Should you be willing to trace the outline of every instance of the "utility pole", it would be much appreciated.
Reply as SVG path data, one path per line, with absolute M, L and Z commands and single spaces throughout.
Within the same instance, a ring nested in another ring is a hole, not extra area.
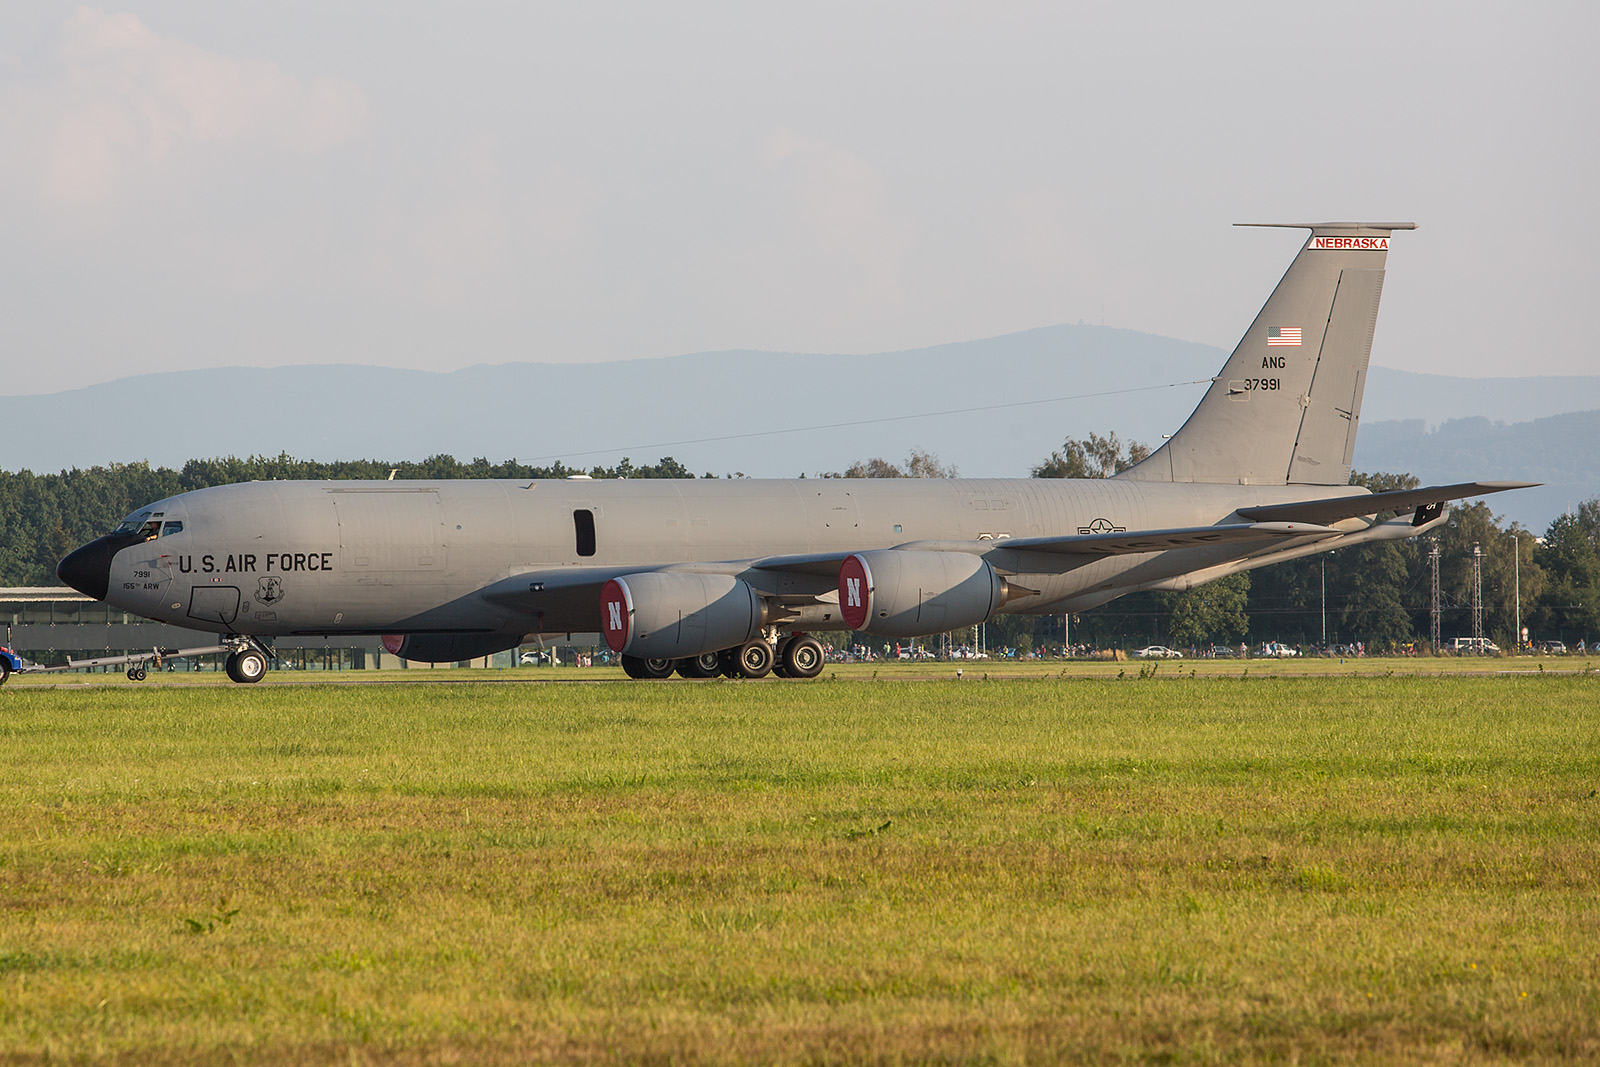
M 1475 542 L 1473 548 L 1473 584 L 1472 621 L 1475 650 L 1481 654 L 1483 634 L 1482 621 L 1482 581 L 1481 568 L 1482 552 L 1480 544 Z
M 1439 571 L 1440 547 L 1437 539 L 1433 539 L 1429 555 L 1431 572 L 1430 640 L 1435 654 L 1440 651 L 1440 617 L 1441 613 Z
M 1326 603 L 1325 554 L 1319 561 L 1321 565 L 1321 642 L 1322 648 L 1327 649 Z
M 1517 654 L 1521 654 L 1524 642 L 1520 608 L 1520 535 L 1513 529 L 1514 545 L 1515 603 L 1515 619 L 1514 642 Z

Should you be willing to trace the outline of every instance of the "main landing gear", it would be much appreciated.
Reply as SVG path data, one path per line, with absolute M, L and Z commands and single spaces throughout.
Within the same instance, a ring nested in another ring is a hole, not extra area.
M 681 659 L 649 659 L 624 655 L 620 658 L 625 673 L 633 679 L 663 679 L 675 672 L 686 679 L 705 679 L 721 676 L 731 678 L 756 679 L 772 674 L 779 677 L 807 679 L 819 676 L 824 665 L 824 654 L 820 642 L 806 634 L 790 634 L 775 645 L 763 637 L 754 638 L 740 646 Z

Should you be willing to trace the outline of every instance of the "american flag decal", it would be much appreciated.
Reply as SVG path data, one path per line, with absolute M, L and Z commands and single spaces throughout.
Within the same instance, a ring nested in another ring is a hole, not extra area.
M 1269 347 L 1276 346 L 1302 346 L 1302 329 L 1298 327 L 1269 327 L 1267 344 Z

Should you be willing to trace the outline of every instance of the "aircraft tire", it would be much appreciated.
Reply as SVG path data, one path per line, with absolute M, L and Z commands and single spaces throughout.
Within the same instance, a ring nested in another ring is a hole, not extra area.
M 129 673 L 133 681 L 144 681 L 147 677 L 147 672 L 145 668 L 141 666 L 133 668 Z
M 135 681 L 135 668 L 130 667 L 125 670 L 125 677 L 130 681 Z
M 785 675 L 789 677 L 806 679 L 817 677 L 823 669 L 825 658 L 821 644 L 812 637 L 803 637 L 788 642 L 783 648 L 781 662 Z
M 760 637 L 747 642 L 736 650 L 738 667 L 741 677 L 755 679 L 764 677 L 771 672 L 774 664 L 774 654 L 772 646 Z
M 662 658 L 649 659 L 638 657 L 622 656 L 624 669 L 632 678 L 644 680 L 654 680 L 668 678 L 676 667 L 677 660 Z M 632 665 L 630 670 L 630 660 Z
M 10 663 L 0 658 L 0 685 L 4 685 L 11 672 Z
M 259 652 L 253 649 L 244 649 L 229 656 L 226 661 L 226 670 L 230 679 L 238 683 L 247 684 L 258 682 L 264 677 L 267 667 L 265 657 Z
M 693 679 L 706 679 L 717 677 L 721 672 L 721 661 L 717 652 L 708 652 L 697 656 L 678 660 L 676 665 L 678 673 L 684 678 Z

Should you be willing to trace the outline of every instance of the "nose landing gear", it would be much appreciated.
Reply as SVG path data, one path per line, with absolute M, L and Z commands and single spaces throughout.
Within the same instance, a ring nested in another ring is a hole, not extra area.
M 250 637 L 233 635 L 228 638 L 228 646 L 231 650 L 224 662 L 225 671 L 232 682 L 248 684 L 259 682 L 265 675 L 268 666 L 267 657 L 273 654 L 269 648 Z
M 236 650 L 229 654 L 225 662 L 225 669 L 229 678 L 236 683 L 258 683 L 264 676 L 267 670 L 266 656 L 252 645 Z

